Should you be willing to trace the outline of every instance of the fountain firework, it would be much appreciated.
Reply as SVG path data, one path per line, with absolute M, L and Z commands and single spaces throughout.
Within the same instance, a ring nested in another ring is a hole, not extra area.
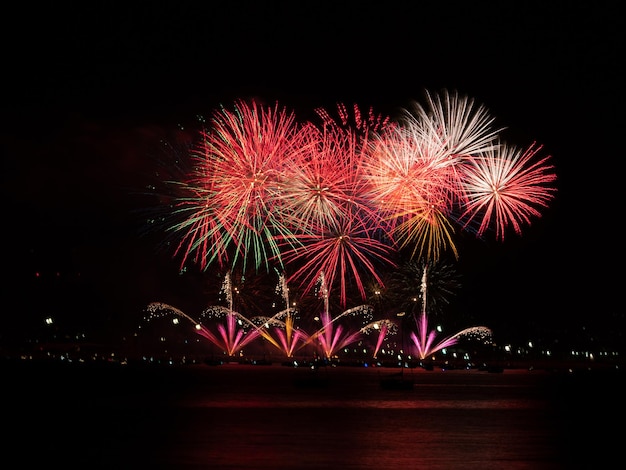
M 319 317 L 321 327 L 309 336 L 307 343 L 315 342 L 320 346 L 323 357 L 327 359 L 332 359 L 342 349 L 359 341 L 367 334 L 373 332 L 377 333 L 374 350 L 375 357 L 384 339 L 390 334 L 395 333 L 394 323 L 386 320 L 378 321 L 372 321 L 373 309 L 371 305 L 362 305 L 343 311 L 340 315 L 333 317 L 330 312 L 329 301 L 329 291 L 323 271 L 319 277 L 319 295 L 323 300 L 323 309 Z M 363 326 L 356 328 L 347 323 L 340 322 L 351 317 L 361 317 Z
M 169 314 L 185 320 L 193 326 L 195 333 L 208 340 L 230 358 L 241 356 L 245 347 L 258 340 L 265 340 L 288 358 L 293 358 L 297 352 L 308 346 L 321 348 L 322 356 L 328 359 L 335 357 L 340 350 L 358 341 L 368 335 L 375 334 L 374 358 L 384 339 L 397 331 L 396 325 L 388 320 L 372 321 L 372 306 L 364 305 L 346 310 L 334 318 L 330 313 L 329 294 L 323 273 L 319 277 L 319 294 L 323 301 L 323 310 L 318 318 L 322 326 L 311 335 L 295 324 L 297 310 L 290 306 L 287 283 L 284 275 L 280 276 L 276 291 L 281 295 L 286 307 L 271 317 L 257 316 L 249 318 L 234 310 L 231 277 L 228 273 L 225 277 L 221 291 L 225 295 L 227 306 L 215 305 L 207 307 L 202 313 L 198 321 L 181 310 L 168 304 L 160 302 L 151 302 L 147 308 L 148 316 L 147 321 Z M 363 326 L 357 327 L 350 321 L 342 322 L 350 317 L 361 317 Z
M 285 277 L 282 273 L 279 278 L 279 282 L 276 289 L 283 299 L 286 308 L 271 317 L 258 316 L 253 318 L 252 322 L 257 325 L 260 335 L 272 345 L 284 354 L 289 358 L 293 357 L 296 352 L 307 344 L 309 336 L 306 332 L 295 325 L 295 316 L 296 310 L 291 307 L 289 299 L 289 292 Z
M 242 353 L 244 348 L 261 336 L 262 330 L 244 315 L 234 310 L 232 292 L 231 275 L 227 274 L 224 279 L 221 292 L 226 295 L 227 307 L 219 305 L 209 306 L 202 312 L 198 321 L 177 308 L 162 302 L 151 302 L 146 309 L 149 315 L 146 321 L 150 321 L 154 318 L 168 313 L 191 322 L 196 333 L 206 339 L 221 350 L 229 357 L 234 357 Z
M 478 337 L 483 341 L 490 341 L 492 331 L 488 328 L 483 326 L 478 326 L 467 328 L 451 336 L 449 336 L 435 342 L 437 334 L 436 330 L 428 331 L 427 304 L 427 287 L 428 265 L 426 265 L 423 270 L 421 285 L 422 301 L 422 308 L 416 323 L 416 331 L 411 332 L 410 336 L 418 358 L 422 360 L 457 343 L 462 336 L 471 336 Z

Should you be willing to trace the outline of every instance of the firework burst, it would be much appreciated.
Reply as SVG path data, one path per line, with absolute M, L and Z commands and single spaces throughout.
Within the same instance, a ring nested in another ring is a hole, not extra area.
M 355 137 L 332 128 L 318 129 L 310 125 L 306 126 L 308 140 L 300 160 L 291 160 L 286 162 L 285 175 L 278 200 L 282 215 L 293 229 L 303 233 L 310 233 L 313 227 L 323 227 L 336 228 L 340 221 L 355 214 L 364 213 L 370 210 L 367 194 L 363 187 L 363 180 L 360 176 L 360 166 L 358 150 L 358 142 Z
M 365 120 L 355 105 L 353 118 L 354 128 L 350 124 L 350 115 L 344 105 L 338 105 L 339 119 L 335 120 L 323 109 L 316 110 L 323 120 L 321 128 L 311 125 L 307 127 L 312 144 L 306 146 L 306 158 L 293 162 L 288 168 L 289 178 L 282 189 L 281 206 L 304 249 L 293 245 L 285 247 L 284 260 L 292 266 L 299 266 L 289 279 L 303 285 L 306 292 L 311 290 L 321 272 L 326 272 L 330 286 L 338 279 L 342 305 L 346 306 L 348 285 L 354 285 L 364 300 L 365 294 L 361 277 L 364 273 L 380 281 L 377 269 L 386 264 L 394 265 L 390 255 L 394 249 L 384 242 L 391 240 L 387 233 L 379 209 L 373 204 L 369 183 L 363 174 L 363 163 L 368 147 L 365 143 L 369 134 L 375 129 L 383 129 L 389 121 L 371 110 Z
M 412 255 L 423 255 L 436 260 L 447 246 L 457 255 L 453 237 L 454 230 L 448 218 L 456 197 L 456 173 L 453 165 L 442 165 L 440 161 L 439 149 L 433 146 L 433 141 L 415 139 L 415 134 L 407 131 L 403 128 L 397 128 L 377 138 L 372 144 L 368 159 L 364 164 L 366 178 L 371 188 L 370 194 L 390 232 L 401 248 L 412 246 Z
M 263 108 L 257 103 L 236 102 L 234 110 L 222 109 L 214 114 L 210 129 L 201 133 L 202 141 L 194 153 L 193 171 L 187 181 L 181 183 L 182 194 L 174 211 L 177 216 L 186 216 L 185 220 L 169 228 L 182 234 L 182 240 L 177 253 L 185 260 L 193 255 L 205 267 L 215 261 L 221 265 L 243 263 L 244 269 L 251 259 L 257 269 L 264 265 L 268 271 L 270 258 L 281 265 L 282 259 L 276 241 L 277 235 L 289 243 L 298 242 L 280 216 L 278 196 L 285 162 L 299 159 L 306 147 L 300 127 L 296 124 L 294 114 L 278 108 Z
M 532 217 L 541 217 L 539 208 L 546 208 L 556 189 L 552 185 L 556 178 L 552 165 L 547 164 L 549 156 L 538 159 L 534 158 L 542 147 L 534 144 L 524 151 L 502 144 L 478 157 L 466 162 L 463 169 L 464 193 L 467 200 L 464 212 L 461 217 L 466 219 L 465 225 L 482 216 L 478 230 L 478 235 L 484 234 L 488 227 L 495 226 L 497 239 L 504 240 L 506 227 L 512 226 L 516 233 L 521 234 L 523 224 L 530 224 Z
M 367 272 L 379 283 L 384 283 L 378 273 L 381 265 L 396 266 L 392 255 L 393 251 L 388 244 L 376 238 L 354 218 L 342 218 L 336 228 L 319 229 L 319 233 L 303 235 L 301 239 L 305 249 L 295 250 L 285 253 L 284 258 L 287 263 L 294 266 L 299 266 L 289 278 L 303 287 L 303 293 L 310 292 L 316 284 L 321 273 L 327 273 L 328 285 L 334 287 L 338 282 L 341 305 L 346 306 L 350 287 L 355 287 L 360 295 L 361 299 L 365 299 L 367 295 L 360 273 Z
M 403 110 L 402 126 L 410 130 L 416 140 L 430 142 L 437 150 L 435 160 L 444 165 L 457 164 L 461 159 L 482 153 L 492 148 L 495 140 L 502 129 L 497 129 L 492 126 L 495 120 L 484 106 L 476 104 L 474 100 L 466 96 L 462 96 L 457 93 L 445 90 L 438 94 L 426 93 L 427 107 L 422 106 L 419 102 L 413 102 L 412 108 L 407 108 Z
M 217 305 L 206 308 L 200 316 L 201 321 L 198 324 L 197 328 L 200 335 L 204 337 L 217 346 L 221 347 L 228 356 L 234 356 L 246 346 L 255 341 L 261 334 L 260 328 L 242 314 L 233 310 L 233 288 L 230 274 L 227 274 L 223 281 L 221 293 L 225 295 L 226 306 Z
M 353 295 L 366 299 L 365 286 L 371 280 L 383 286 L 383 268 L 394 267 L 399 256 L 408 254 L 431 263 L 438 261 L 447 250 L 459 258 L 454 238 L 458 230 L 473 230 L 479 237 L 492 227 L 501 241 L 509 225 L 517 233 L 546 207 L 553 197 L 555 176 L 547 158 L 536 159 L 539 148 L 533 145 L 523 152 L 501 143 L 489 112 L 467 97 L 445 91 L 440 94 L 427 94 L 427 103 L 403 110 L 397 122 L 373 112 L 338 104 L 335 116 L 323 108 L 315 109 L 322 122 L 297 124 L 294 114 L 276 106 L 266 107 L 238 100 L 233 109 L 219 108 L 191 152 L 192 165 L 184 176 L 170 181 L 175 195 L 168 199 L 169 224 L 165 231 L 179 238 L 175 254 L 185 263 L 194 261 L 204 270 L 214 263 L 232 270 L 235 266 L 274 269 L 289 273 L 289 281 L 304 293 L 311 291 L 323 271 L 344 308 Z

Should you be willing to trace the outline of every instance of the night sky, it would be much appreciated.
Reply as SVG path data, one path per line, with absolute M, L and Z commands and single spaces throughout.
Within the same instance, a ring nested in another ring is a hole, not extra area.
M 624 307 L 621 299 L 623 256 L 622 204 L 624 104 L 624 21 L 617 2 L 436 2 L 429 7 L 420 2 L 208 2 L 200 7 L 173 1 L 170 6 L 98 3 L 17 7 L 6 14 L 2 32 L 3 91 L 1 124 L 4 263 L 1 345 L 39 327 L 47 315 L 59 317 L 69 329 L 85 327 L 95 335 L 121 337 L 137 322 L 146 303 L 159 300 L 186 308 L 202 308 L 198 286 L 179 278 L 177 261 L 157 249 L 158 236 L 141 236 L 143 189 L 154 173 L 154 159 L 162 139 L 174 140 L 221 104 L 229 106 L 237 99 L 255 99 L 293 109 L 301 120 L 312 118 L 315 107 L 355 103 L 392 116 L 415 100 L 424 104 L 424 91 L 455 90 L 482 103 L 505 129 L 504 140 L 525 148 L 536 140 L 551 157 L 558 177 L 556 198 L 520 237 L 512 234 L 505 242 L 462 240 L 459 265 L 463 280 L 463 313 L 471 322 L 489 325 L 500 336 L 547 329 L 555 336 L 595 329 L 606 323 L 614 334 L 623 326 Z

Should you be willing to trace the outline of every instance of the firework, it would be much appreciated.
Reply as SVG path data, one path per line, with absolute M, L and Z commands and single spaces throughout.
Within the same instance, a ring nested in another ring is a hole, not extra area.
M 280 351 L 287 357 L 293 357 L 295 353 L 308 344 L 309 335 L 303 330 L 295 326 L 295 320 L 293 315 L 285 315 L 281 312 L 272 318 L 258 317 L 253 318 L 252 321 L 258 324 L 260 335 L 273 346 Z M 284 321 L 280 318 L 284 315 Z
M 412 247 L 412 256 L 423 255 L 435 260 L 439 258 L 442 251 L 447 247 L 457 254 L 453 238 L 454 230 L 448 216 L 457 198 L 456 171 L 452 165 L 441 165 L 437 148 L 432 148 L 432 141 L 415 139 L 415 135 L 403 128 L 397 128 L 377 138 L 372 144 L 368 159 L 364 164 L 364 172 L 370 186 L 370 196 L 379 210 L 382 218 L 387 224 L 388 230 L 401 248 Z
M 494 119 L 483 106 L 478 106 L 469 98 L 445 91 L 440 95 L 427 94 L 428 108 L 413 102 L 413 109 L 404 109 L 399 125 L 377 135 L 373 142 L 369 160 L 365 163 L 368 179 L 373 188 L 373 197 L 377 205 L 394 228 L 393 234 L 401 248 L 412 246 L 411 257 L 425 257 L 436 262 L 446 248 L 458 257 L 454 241 L 453 210 L 459 203 L 462 193 L 461 181 L 458 168 L 465 160 L 493 148 L 498 131 L 491 127 Z
M 465 219 L 466 226 L 476 218 L 482 217 L 477 235 L 482 235 L 490 226 L 495 225 L 497 239 L 503 240 L 507 226 L 512 226 L 516 233 L 521 234 L 523 224 L 530 224 L 532 217 L 541 217 L 540 208 L 544 208 L 552 198 L 556 189 L 551 184 L 557 179 L 552 166 L 548 164 L 549 156 L 538 159 L 534 159 L 542 147 L 532 144 L 527 150 L 522 151 L 512 146 L 501 144 L 482 155 L 466 162 L 463 169 L 464 192 L 466 199 L 465 210 L 461 217 Z
M 404 263 L 391 273 L 389 282 L 390 300 L 399 306 L 397 307 L 411 316 L 416 314 L 415 309 L 424 293 L 424 288 L 422 284 L 424 271 L 428 270 L 427 285 L 429 300 L 427 304 L 428 313 L 440 314 L 444 306 L 449 305 L 451 298 L 461 286 L 458 275 L 451 264 L 441 262 L 428 264 L 425 260 L 419 261 L 410 260 Z
M 372 307 L 368 305 L 363 305 L 346 310 L 338 316 L 334 317 L 330 314 L 329 303 L 329 285 L 326 279 L 325 273 L 322 271 L 317 279 L 319 290 L 319 296 L 324 300 L 324 307 L 319 317 L 322 326 L 307 339 L 307 345 L 315 341 L 319 344 L 325 357 L 329 359 L 344 347 L 356 342 L 363 336 L 363 328 L 354 329 L 338 322 L 348 317 L 362 317 L 366 323 L 371 321 L 372 313 Z
M 427 298 L 427 294 L 429 285 L 428 278 L 429 268 L 426 264 L 423 269 L 420 287 L 422 300 L 422 310 L 416 322 L 416 330 L 411 332 L 409 336 L 412 341 L 418 357 L 422 360 L 438 352 L 456 344 L 462 336 L 470 335 L 481 336 L 484 341 L 489 341 L 491 336 L 491 329 L 481 326 L 467 328 L 453 335 L 446 337 L 435 342 L 437 335 L 437 330 L 428 331 Z
M 230 274 L 227 274 L 223 281 L 221 293 L 225 295 L 227 306 L 215 305 L 217 306 L 210 306 L 203 311 L 200 318 L 198 333 L 216 345 L 222 348 L 228 356 L 234 356 L 246 346 L 253 342 L 260 336 L 262 330 L 244 315 L 233 310 L 234 299 L 233 298 L 233 289 Z
M 321 326 L 307 338 L 306 344 L 316 343 L 320 346 L 325 357 L 328 359 L 336 355 L 339 350 L 359 340 L 363 334 L 363 328 L 352 328 L 348 325 L 341 322 L 349 317 L 361 317 L 363 322 L 367 323 L 371 321 L 373 310 L 370 305 L 361 305 L 347 310 L 333 318 L 330 312 L 330 292 L 325 273 L 322 271 L 317 278 L 318 295 L 323 301 L 323 308 L 319 318 Z
M 343 348 L 358 341 L 362 335 L 361 330 L 350 330 L 341 324 L 337 325 L 329 312 L 322 312 L 320 316 L 322 327 L 310 337 L 309 342 L 316 340 L 320 346 L 325 358 L 330 359 L 334 356 Z
M 300 160 L 292 160 L 285 162 L 285 175 L 278 200 L 284 218 L 293 229 L 302 233 L 309 233 L 316 227 L 335 229 L 341 220 L 369 210 L 368 200 L 362 186 L 363 181 L 359 173 L 361 167 L 357 148 L 358 142 L 355 137 L 331 128 L 318 129 L 308 124 L 306 135 L 308 139 Z
M 211 128 L 201 133 L 201 141 L 193 156 L 194 160 L 193 171 L 187 181 L 181 183 L 182 192 L 174 212 L 179 216 L 186 215 L 186 219 L 169 229 L 183 234 L 178 252 L 184 260 L 194 255 L 205 267 L 215 261 L 222 265 L 242 263 L 245 268 L 250 260 L 257 269 L 263 265 L 269 270 L 269 259 L 281 264 L 281 255 L 276 242 L 277 235 L 289 243 L 297 242 L 281 217 L 276 196 L 279 192 L 284 162 L 300 160 L 299 154 L 306 149 L 299 127 L 296 123 L 294 114 L 278 108 L 263 108 L 257 103 L 236 102 L 234 110 L 223 108 L 214 114 Z
M 284 273 L 279 278 L 279 282 L 276 288 L 276 292 L 282 296 L 286 308 L 280 311 L 271 317 L 259 316 L 252 318 L 252 322 L 256 324 L 262 337 L 288 357 L 293 357 L 296 351 L 305 345 L 309 335 L 303 330 L 295 326 L 295 308 L 290 307 L 289 296 L 289 291 Z
M 360 330 L 363 337 L 372 334 L 375 338 L 375 343 L 373 349 L 372 357 L 376 359 L 385 339 L 392 335 L 396 334 L 398 330 L 398 327 L 396 323 L 390 320 L 382 319 L 383 320 L 374 321 Z
M 246 335 L 244 329 L 239 325 L 247 324 L 247 320 L 239 314 L 223 307 L 211 307 L 202 315 L 209 319 L 210 327 L 196 320 L 179 309 L 168 304 L 160 302 L 152 302 L 147 306 L 146 310 L 150 316 L 145 319 L 146 322 L 169 315 L 173 315 L 176 319 L 180 318 L 189 322 L 193 327 L 195 333 L 206 339 L 211 343 L 217 346 L 230 356 L 234 356 L 236 352 L 255 339 L 258 335 L 253 330 L 252 334 Z M 216 331 L 211 330 L 212 327 L 216 327 Z
M 167 233 L 179 237 L 175 254 L 184 263 L 194 261 L 204 270 L 214 263 L 232 270 L 236 265 L 253 266 L 255 270 L 276 268 L 289 274 L 289 281 L 305 294 L 313 289 L 320 273 L 324 272 L 333 291 L 338 292 L 343 308 L 353 294 L 366 298 L 364 285 L 371 280 L 383 286 L 381 271 L 394 266 L 400 254 L 434 263 L 448 250 L 458 259 L 455 237 L 458 230 L 473 230 L 479 237 L 492 227 L 501 241 L 508 226 L 518 232 L 545 208 L 553 196 L 555 175 L 546 158 L 536 159 L 539 147 L 532 146 L 523 152 L 501 143 L 489 112 L 467 97 L 445 91 L 440 94 L 428 94 L 426 107 L 415 103 L 395 121 L 374 112 L 338 104 L 335 117 L 323 108 L 315 109 L 322 122 L 298 124 L 294 114 L 276 106 L 266 107 L 238 100 L 233 109 L 220 108 L 200 135 L 200 142 L 192 148 L 190 170 L 183 177 L 170 181 L 175 195 L 168 200 L 169 222 Z
M 484 106 L 476 104 L 474 100 L 466 96 L 462 96 L 457 93 L 445 90 L 438 94 L 426 92 L 427 108 L 414 101 L 412 108 L 404 108 L 403 113 L 402 127 L 409 129 L 414 138 L 420 141 L 431 142 L 431 148 L 438 149 L 432 158 L 446 165 L 454 165 L 464 158 L 479 154 L 491 149 L 501 129 L 492 128 L 495 119 Z
M 295 250 L 285 253 L 284 258 L 287 263 L 298 267 L 288 279 L 303 287 L 303 293 L 310 292 L 314 287 L 321 273 L 327 273 L 328 285 L 334 287 L 338 282 L 341 305 L 346 306 L 350 287 L 356 288 L 362 300 L 366 298 L 366 293 L 362 278 L 362 273 L 367 272 L 379 283 L 384 283 L 378 274 L 379 266 L 396 266 L 392 256 L 393 251 L 391 247 L 383 241 L 376 238 L 355 219 L 349 218 L 344 218 L 339 221 L 339 226 L 330 230 L 320 230 L 320 233 L 302 235 L 301 240 L 304 246 L 304 250 Z
M 306 146 L 301 160 L 289 162 L 286 167 L 285 184 L 281 187 L 280 205 L 291 229 L 305 249 L 292 244 L 284 248 L 284 260 L 294 268 L 289 282 L 299 282 L 306 292 L 311 290 L 321 271 L 327 273 L 330 285 L 334 287 L 334 280 L 340 280 L 341 305 L 346 306 L 347 283 L 353 284 L 364 299 L 365 294 L 360 277 L 365 273 L 379 280 L 377 269 L 382 264 L 393 264 L 389 255 L 393 250 L 381 240 L 386 237 L 385 226 L 377 208 L 373 203 L 367 181 L 362 174 L 368 133 L 385 126 L 388 120 L 370 111 L 366 120 L 355 105 L 354 118 L 355 128 L 349 125 L 349 114 L 344 105 L 338 105 L 340 119 L 334 121 L 324 109 L 316 110 L 323 120 L 321 128 L 311 125 L 306 127 L 311 144 Z

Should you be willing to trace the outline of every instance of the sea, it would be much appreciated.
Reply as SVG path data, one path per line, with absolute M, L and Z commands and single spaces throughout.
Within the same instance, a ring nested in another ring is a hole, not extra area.
M 270 469 L 385 469 L 443 470 L 464 469 L 611 469 L 623 463 L 624 427 L 623 373 L 615 369 L 550 370 L 526 368 L 496 370 L 464 369 L 402 369 L 372 367 L 221 363 L 171 366 L 33 364 L 18 362 L 3 363 L 2 468 L 123 469 Z

